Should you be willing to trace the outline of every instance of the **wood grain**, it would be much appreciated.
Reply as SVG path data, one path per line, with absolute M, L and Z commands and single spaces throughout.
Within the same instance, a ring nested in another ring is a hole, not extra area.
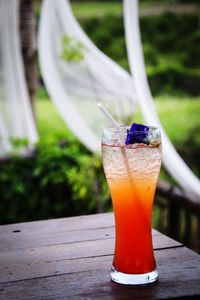
M 0 251 L 0 261 L 7 263 L 0 264 L 0 282 L 4 282 L 28 278 L 53 275 L 56 272 L 54 267 L 58 264 L 59 268 L 64 264 L 66 265 L 70 261 L 78 259 L 90 258 L 91 260 L 96 257 L 109 256 L 113 255 L 114 243 L 114 238 L 99 239 L 79 242 L 68 243 L 64 244 L 47 246 L 41 247 L 23 248 L 16 250 Z M 181 244 L 155 231 L 154 240 L 154 249 L 163 249 L 181 246 Z M 90 231 L 86 239 L 90 239 Z M 108 232 L 112 229 L 108 229 Z M 98 229 L 97 231 L 97 237 L 98 235 Z
M 138 287 L 129 287 L 116 284 L 110 282 L 109 270 L 111 263 L 111 257 L 97 257 L 91 261 L 91 259 L 87 259 L 75 260 L 71 267 L 68 265 L 62 267 L 65 273 L 57 275 L 26 280 L 21 280 L 0 285 L 0 295 L 5 296 L 9 299 L 18 299 L 16 295 L 23 295 L 23 299 L 75 299 L 75 297 L 82 299 L 92 299 L 96 298 L 117 299 L 133 299 L 133 297 L 151 299 L 164 299 L 200 295 L 200 256 L 196 254 L 184 247 L 167 249 L 167 251 L 159 250 L 155 251 L 159 274 L 159 282 L 148 286 Z
M 0 238 L 0 253 L 16 250 L 22 250 L 27 248 L 31 248 L 51 246 L 64 244 L 76 242 L 76 243 L 84 241 L 100 240 L 114 238 L 115 232 L 114 227 L 108 227 L 106 228 L 98 228 L 84 229 L 73 231 L 66 231 L 56 232 L 58 231 L 53 232 L 52 230 L 48 232 L 35 232 L 31 233 L 23 232 L 18 232 L 16 233 L 10 232 L 7 234 L 3 234 Z M 152 233 L 153 237 L 157 236 L 161 237 L 159 241 L 161 247 L 165 247 L 165 244 L 171 243 L 173 247 L 174 246 L 181 244 L 169 238 L 164 238 L 158 231 L 154 230 Z M 160 246 L 156 243 L 156 239 L 154 239 L 155 247 L 159 247 Z
M 55 219 L 46 220 L 30 222 L 13 224 L 7 225 L 0 225 L 0 236 L 5 235 L 11 233 L 15 230 L 19 230 L 25 233 L 37 233 L 44 232 L 42 233 L 49 232 L 63 232 L 80 230 L 87 229 L 101 228 L 114 227 L 114 218 L 113 213 L 102 213 L 104 214 L 87 215 L 75 217 Z
M 112 263 L 114 244 L 114 226 L 113 213 L 103 214 L 70 218 L 0 226 L 0 299 L 34 299 L 43 299 L 47 300 L 62 299 L 166 299 L 181 297 L 200 297 L 200 256 L 173 240 L 154 230 L 153 235 L 154 249 L 159 275 L 159 282 L 146 286 L 133 287 L 116 284 L 110 281 L 109 271 Z

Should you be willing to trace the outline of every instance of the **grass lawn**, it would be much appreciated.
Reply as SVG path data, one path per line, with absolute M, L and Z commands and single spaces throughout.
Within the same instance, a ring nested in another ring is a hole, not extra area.
M 87 2 L 75 1 L 77 2 L 72 2 L 72 8 L 76 17 L 82 19 L 82 18 L 97 17 L 101 17 L 107 15 L 105 14 L 120 15 L 123 13 L 123 7 L 122 2 L 114 2 L 110 1 L 104 2 L 99 1 L 91 2 Z M 139 6 L 140 8 L 144 8 L 148 7 L 155 6 L 158 4 L 156 1 L 140 1 Z
M 200 97 L 178 96 L 171 96 L 163 95 L 155 98 L 155 103 L 157 111 L 163 126 L 172 141 L 176 144 L 181 144 L 186 137 L 189 131 L 196 127 L 200 127 Z M 142 117 L 140 112 L 138 111 L 135 119 L 139 122 L 143 122 Z
M 73 11 L 77 18 L 84 19 L 82 18 L 96 17 L 100 17 L 104 16 L 108 14 L 117 15 L 122 15 L 123 11 L 123 5 L 121 0 L 121 2 L 116 1 L 116 2 L 112 1 L 108 1 L 104 2 L 98 1 L 93 2 L 91 1 L 83 1 L 85 2 L 80 1 L 76 1 L 71 3 Z M 170 4 L 169 1 L 149 1 L 142 0 L 144 1 L 139 1 L 139 8 L 142 9 L 155 7 L 156 8 L 160 6 L 164 6 L 169 7 Z
M 183 97 L 179 96 L 164 96 L 160 96 L 155 99 L 155 103 L 159 116 L 164 127 L 167 133 L 174 144 L 179 146 L 179 150 L 180 149 L 188 135 L 191 129 L 199 127 L 200 129 L 200 97 L 195 97 L 197 98 L 186 96 Z M 57 143 L 62 140 L 77 141 L 77 139 L 69 130 L 60 116 L 53 104 L 45 93 L 39 91 L 36 103 L 36 108 L 37 122 L 40 140 L 40 142 L 49 145 Z M 174 182 L 164 171 L 162 168 L 160 175 L 160 179 L 171 181 L 172 183 Z M 137 122 L 143 122 L 143 120 L 139 108 L 136 113 L 135 120 Z
M 195 97 L 167 96 L 160 96 L 155 99 L 155 104 L 162 123 L 167 133 L 172 141 L 179 144 L 184 140 L 187 135 L 188 131 L 195 127 L 200 127 L 200 97 Z M 75 139 L 72 133 L 68 129 L 65 125 L 59 114 L 53 104 L 49 99 L 47 95 L 40 93 L 38 93 L 36 104 L 36 111 L 38 128 L 40 139 L 49 142 L 54 142 L 60 139 L 66 138 L 71 139 Z M 141 114 L 138 109 L 135 119 L 136 122 L 142 122 Z
M 51 144 L 63 139 L 76 139 L 73 134 L 69 131 L 60 115 L 59 114 L 55 107 L 46 94 L 43 90 L 39 90 L 36 96 L 36 103 L 35 101 L 36 107 L 36 114 L 37 124 L 39 135 L 40 141 L 42 142 Z
M 164 96 L 158 98 L 156 102 L 156 106 L 161 120 L 163 125 L 172 141 L 181 144 L 181 143 L 187 135 L 188 132 L 194 128 L 200 128 L 200 97 L 193 98 L 191 97 L 170 97 Z
M 98 1 L 93 2 L 91 1 L 85 1 L 83 2 L 81 0 L 74 2 L 70 2 L 73 11 L 77 18 L 83 19 L 81 18 L 100 17 L 104 16 L 107 14 L 121 15 L 122 13 L 123 8 L 122 1 L 117 2 L 109 1 L 104 2 Z M 141 8 L 146 7 L 158 5 L 156 1 L 144 1 L 140 2 L 140 6 Z M 39 16 L 41 3 L 40 1 L 36 1 L 35 6 L 35 13 L 38 17 Z
M 104 16 L 106 14 L 122 14 L 122 2 L 111 2 L 107 1 L 109 2 L 76 2 L 72 3 L 72 8 L 75 14 L 78 18 L 81 18 L 98 17 Z

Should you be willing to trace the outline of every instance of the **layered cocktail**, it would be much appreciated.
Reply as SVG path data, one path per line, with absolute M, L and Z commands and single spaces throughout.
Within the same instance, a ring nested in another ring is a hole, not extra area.
M 111 271 L 111 277 L 114 281 L 125 284 L 144 284 L 155 281 L 158 277 L 153 251 L 151 229 L 153 200 L 161 164 L 161 141 L 159 128 L 142 126 L 138 127 L 136 123 L 132 128 L 126 127 L 121 127 L 120 129 L 112 128 L 105 129 L 103 134 L 102 151 L 102 156 L 104 169 L 111 195 L 114 212 L 116 229 L 115 248 L 113 263 Z

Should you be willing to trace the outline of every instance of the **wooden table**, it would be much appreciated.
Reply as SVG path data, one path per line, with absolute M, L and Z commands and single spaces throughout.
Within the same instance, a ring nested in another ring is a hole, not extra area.
M 43 299 L 47 300 L 60 299 L 166 299 L 190 296 L 192 298 L 200 299 L 200 256 L 177 242 L 154 230 L 153 237 L 155 253 L 159 275 L 159 281 L 145 286 L 125 286 L 111 282 L 109 273 L 112 260 L 114 241 L 114 222 L 112 213 L 51 220 L 0 226 L 0 299 Z

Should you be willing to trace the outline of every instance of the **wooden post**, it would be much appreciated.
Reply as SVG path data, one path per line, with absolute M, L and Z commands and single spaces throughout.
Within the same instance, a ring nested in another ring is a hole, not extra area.
M 168 232 L 169 236 L 177 240 L 181 239 L 180 238 L 180 206 L 172 201 L 171 200 L 169 204 L 168 219 Z
M 190 245 L 191 241 L 192 229 L 192 224 L 191 211 L 187 210 L 189 209 L 184 209 L 185 223 L 185 230 L 183 240 L 185 245 Z
M 36 25 L 34 13 L 33 0 L 20 0 L 20 8 L 19 13 L 20 23 L 21 49 L 24 63 L 26 79 L 27 81 L 28 89 L 30 100 L 34 115 L 35 117 L 34 102 L 34 95 L 37 87 L 36 68 Z
M 196 215 L 197 221 L 197 231 L 198 232 L 193 234 L 195 235 L 196 234 L 195 241 L 196 239 L 196 248 L 198 251 L 200 255 L 200 237 L 199 239 L 200 235 L 200 214 L 198 214 Z

